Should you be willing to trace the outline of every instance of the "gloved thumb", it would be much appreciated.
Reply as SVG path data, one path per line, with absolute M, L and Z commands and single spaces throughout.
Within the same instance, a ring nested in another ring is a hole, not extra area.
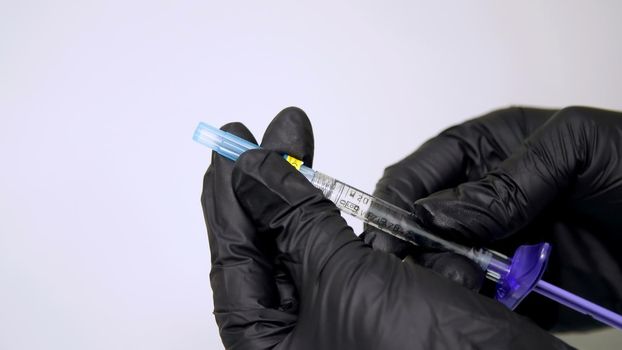
M 305 292 L 300 287 L 310 280 L 314 280 L 334 253 L 349 242 L 353 242 L 357 237 L 341 216 L 336 206 L 331 202 L 302 175 L 276 152 L 260 149 L 244 152 L 236 162 L 232 176 L 232 185 L 239 202 L 253 221 L 261 235 L 274 236 L 280 256 L 293 278 L 295 284 L 301 293 Z
M 311 123 L 305 112 L 301 109 L 296 107 L 287 107 L 278 113 L 268 126 L 264 134 L 261 145 L 262 148 L 275 151 L 281 154 L 287 154 L 295 158 L 303 161 L 305 165 L 311 167 L 312 165 L 314 149 L 314 137 Z M 297 292 L 291 277 L 278 254 L 274 262 L 275 280 L 281 299 L 281 306 L 295 313 L 299 303 Z

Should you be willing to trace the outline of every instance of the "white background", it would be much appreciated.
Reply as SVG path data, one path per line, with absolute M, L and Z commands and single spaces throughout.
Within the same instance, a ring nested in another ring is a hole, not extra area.
M 560 107 L 577 103 L 622 110 L 622 2 L 616 1 L 307 1 L 0 1 L 0 349 L 191 349 L 222 348 L 212 313 L 212 297 L 208 279 L 210 256 L 199 199 L 203 174 L 209 163 L 210 151 L 190 140 L 193 130 L 201 119 L 218 126 L 230 121 L 243 121 L 259 138 L 272 117 L 282 108 L 293 104 L 307 110 L 316 132 L 316 168 L 370 192 L 385 166 L 401 158 L 446 127 L 490 110 L 514 104 Z

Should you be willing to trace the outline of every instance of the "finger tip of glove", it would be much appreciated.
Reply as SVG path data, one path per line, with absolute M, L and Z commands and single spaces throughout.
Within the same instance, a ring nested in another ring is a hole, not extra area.
M 301 109 L 297 107 L 287 107 L 277 114 L 265 131 L 261 147 L 285 153 L 302 160 L 308 166 L 312 167 L 314 147 L 314 138 L 311 123 L 305 112 Z
M 475 245 L 483 245 L 495 239 L 492 233 L 494 226 L 494 222 L 485 209 L 473 205 L 469 202 L 456 199 L 450 191 L 443 191 L 425 198 L 419 200 L 414 203 L 413 212 L 419 223 L 425 228 L 449 240 L 464 244 Z
M 466 214 L 455 208 L 461 203 L 457 203 L 445 193 L 439 193 L 417 200 L 413 205 L 413 212 L 419 223 L 424 227 L 431 230 L 436 233 L 441 233 L 454 240 L 462 240 L 461 234 L 454 237 L 457 232 L 461 232 L 464 227 L 461 223 L 460 218 Z
M 414 202 L 412 207 L 412 211 L 416 218 L 419 223 L 426 227 L 430 227 L 435 228 L 436 220 L 434 206 L 434 201 L 427 198 L 423 198 L 418 200 Z

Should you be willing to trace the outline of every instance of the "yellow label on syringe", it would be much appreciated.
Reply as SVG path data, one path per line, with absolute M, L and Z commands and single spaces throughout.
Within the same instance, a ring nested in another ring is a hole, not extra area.
M 285 155 L 284 157 L 286 160 L 288 162 L 298 170 L 300 170 L 300 168 L 303 164 L 303 161 L 300 160 L 289 155 Z

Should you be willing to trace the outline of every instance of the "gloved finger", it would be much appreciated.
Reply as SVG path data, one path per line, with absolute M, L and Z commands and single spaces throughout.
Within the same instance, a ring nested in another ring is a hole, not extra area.
M 243 348 L 270 348 L 279 342 L 289 332 L 296 322 L 296 315 L 278 310 L 281 308 L 279 294 L 275 283 L 273 267 L 267 251 L 266 241 L 259 238 L 253 223 L 238 203 L 231 186 L 231 175 L 234 163 L 213 152 L 212 162 L 205 175 L 201 199 L 207 227 L 212 262 L 210 276 L 213 292 L 215 315 L 224 345 L 228 348 L 236 346 Z M 239 123 L 226 124 L 222 129 L 254 142 L 254 138 L 245 126 Z
M 282 154 L 287 154 L 298 159 L 303 161 L 305 165 L 311 167 L 313 162 L 314 142 L 312 127 L 308 118 L 304 111 L 295 107 L 288 107 L 279 112 L 271 122 L 267 128 L 264 134 L 261 145 L 262 148 L 272 150 Z M 281 260 L 277 258 L 275 261 L 276 282 L 281 298 L 281 307 L 293 311 L 297 310 L 299 301 L 296 293 L 296 289 L 290 276 Z
M 236 162 L 233 173 L 233 188 L 240 203 L 252 219 L 260 234 L 275 234 L 277 247 L 283 261 L 297 286 L 307 285 L 303 282 L 315 279 L 332 255 L 343 246 L 357 239 L 354 233 L 341 216 L 336 206 L 331 202 L 302 175 L 276 152 L 260 149 L 245 152 Z
M 484 243 L 508 237 L 527 224 L 562 195 L 566 196 L 565 206 L 578 199 L 593 199 L 603 194 L 611 193 L 610 177 L 601 174 L 619 174 L 618 162 L 612 160 L 611 149 L 620 149 L 622 142 L 616 129 L 608 125 L 621 119 L 617 113 L 590 110 L 579 108 L 567 108 L 558 112 L 528 138 L 525 143 L 495 169 L 478 181 L 466 182 L 454 188 L 442 191 L 416 202 L 414 212 L 425 226 L 445 235 L 450 239 L 459 239 Z M 607 121 L 600 124 L 590 117 L 595 113 Z
M 485 276 L 485 272 L 480 268 L 478 264 L 467 258 L 454 253 L 446 252 L 432 251 L 424 247 L 419 247 L 407 242 L 403 243 L 409 245 L 404 249 L 394 254 L 404 260 L 413 262 L 431 269 L 437 273 L 469 289 L 477 292 L 481 289 Z M 368 241 L 369 237 L 377 238 L 382 237 L 387 234 L 368 224 L 361 235 L 369 246 Z M 384 251 L 383 247 L 374 246 L 374 249 Z M 380 239 L 380 243 L 389 241 Z
M 410 255 L 407 259 L 411 259 L 423 266 L 429 268 L 443 276 L 471 290 L 477 292 L 481 289 L 485 276 L 485 271 L 482 270 L 481 267 L 471 260 L 463 256 L 449 252 L 421 252 L 415 255 Z
M 303 161 L 305 166 L 312 167 L 314 150 L 314 138 L 311 124 L 306 114 L 302 109 L 295 107 L 288 107 L 279 112 L 275 118 L 271 121 L 264 134 L 261 145 L 262 148 L 272 150 L 282 154 L 287 154 Z
M 413 211 L 415 201 L 437 191 L 456 186 L 465 181 L 477 179 L 507 158 L 523 141 L 527 136 L 546 121 L 553 114 L 553 110 L 514 107 L 496 111 L 445 130 L 438 136 L 428 141 L 413 153 L 397 163 L 386 168 L 382 177 L 377 183 L 374 195 L 409 211 Z M 410 246 L 394 237 L 373 229 L 365 232 L 363 239 L 375 249 L 393 253 L 402 257 L 410 253 Z

